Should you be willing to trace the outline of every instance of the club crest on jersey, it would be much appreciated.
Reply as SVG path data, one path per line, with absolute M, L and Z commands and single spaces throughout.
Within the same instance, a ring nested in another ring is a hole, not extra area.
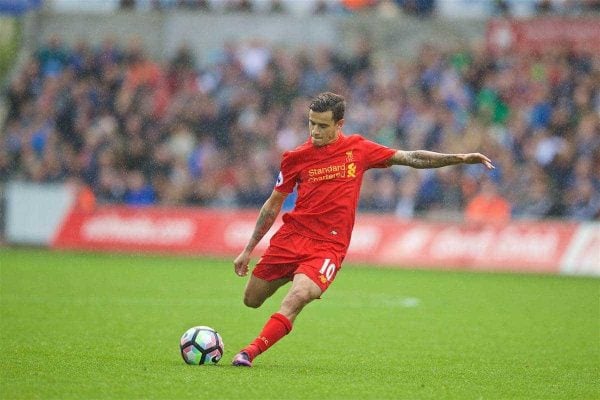
M 352 162 L 354 161 L 353 156 L 353 150 L 348 150 L 350 151 L 346 151 L 346 162 Z
M 348 177 L 355 178 L 356 176 L 356 164 L 354 163 L 349 163 L 347 167 L 347 173 Z
M 277 182 L 276 180 L 276 185 L 275 185 L 276 187 L 280 186 L 283 182 L 283 176 L 281 170 L 278 175 Z

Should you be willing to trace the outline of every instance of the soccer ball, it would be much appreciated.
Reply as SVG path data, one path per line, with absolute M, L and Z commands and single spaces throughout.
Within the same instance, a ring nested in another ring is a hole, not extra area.
M 183 334 L 180 340 L 180 349 L 182 357 L 187 364 L 201 365 L 206 364 L 216 364 L 222 358 L 224 351 L 224 344 L 220 335 L 212 328 L 205 326 L 197 326 L 189 329 Z

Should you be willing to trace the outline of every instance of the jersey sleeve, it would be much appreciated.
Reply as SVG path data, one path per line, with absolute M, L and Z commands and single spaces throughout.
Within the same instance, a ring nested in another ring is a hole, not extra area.
M 388 167 L 387 162 L 391 157 L 395 154 L 396 150 L 379 144 L 366 139 L 362 138 L 361 145 L 363 151 L 365 155 L 365 163 L 366 169 L 375 168 L 384 168 Z
M 274 189 L 280 192 L 288 194 L 292 192 L 296 184 L 298 172 L 299 170 L 293 161 L 290 152 L 285 152 L 283 155 L 279 174 Z

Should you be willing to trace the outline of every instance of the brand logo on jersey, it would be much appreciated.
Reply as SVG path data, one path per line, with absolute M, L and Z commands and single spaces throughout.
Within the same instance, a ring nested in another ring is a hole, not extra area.
M 356 176 L 356 164 L 354 163 L 349 163 L 347 167 L 347 173 L 348 177 L 355 178 Z
M 313 168 L 308 170 L 308 182 L 316 182 L 334 179 L 339 178 L 346 178 L 346 164 L 338 164 L 336 165 L 330 165 L 326 167 L 318 168 Z
M 356 178 L 356 168 L 357 168 L 355 163 L 346 164 L 342 163 L 343 164 L 331 165 L 325 167 L 317 168 L 313 168 L 308 170 L 308 182 L 312 183 L 329 180 L 340 178 Z
M 276 187 L 280 186 L 283 182 L 283 177 L 282 172 L 279 172 L 278 177 L 276 183 Z

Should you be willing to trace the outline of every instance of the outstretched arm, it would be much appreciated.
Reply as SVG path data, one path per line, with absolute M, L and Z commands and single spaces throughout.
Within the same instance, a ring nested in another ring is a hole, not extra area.
M 283 202 L 287 196 L 287 195 L 276 190 L 274 190 L 271 195 L 263 205 L 260 211 L 252 236 L 245 248 L 234 261 L 234 268 L 237 275 L 244 276 L 248 273 L 248 266 L 250 259 L 250 255 L 256 246 L 273 225 L 281 209 Z
M 495 168 L 488 157 L 479 153 L 455 154 L 446 154 L 423 150 L 409 151 L 398 150 L 388 161 L 388 165 L 404 165 L 419 169 L 436 168 L 459 164 L 484 164 L 486 168 L 491 169 Z

